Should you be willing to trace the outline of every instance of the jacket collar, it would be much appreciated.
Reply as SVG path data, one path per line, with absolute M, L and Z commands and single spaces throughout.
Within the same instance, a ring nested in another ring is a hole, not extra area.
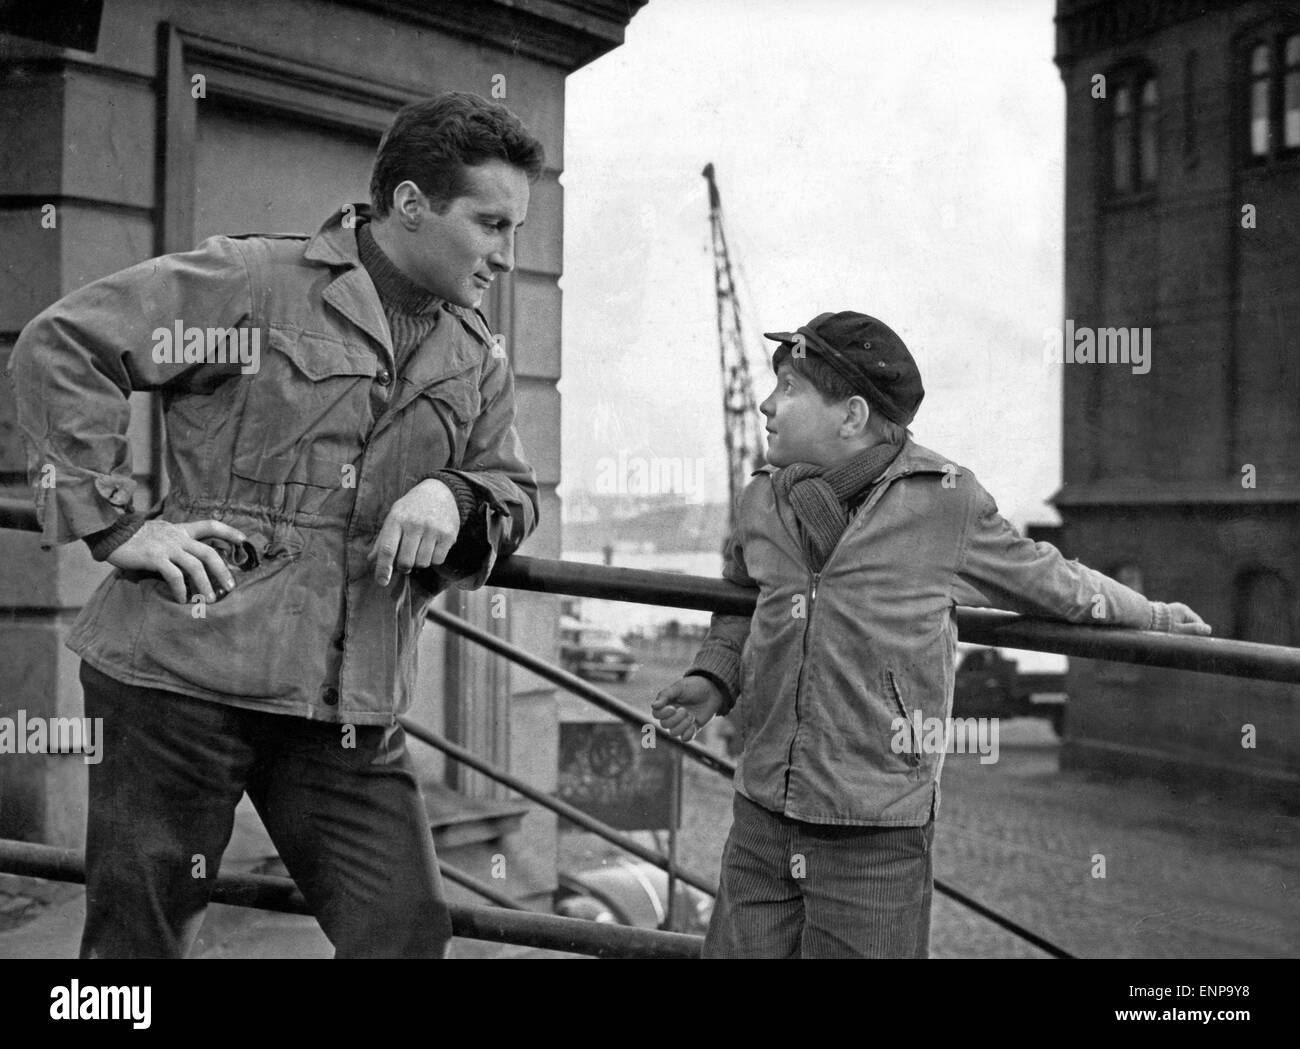
M 306 260 L 334 267 L 347 266 L 322 292 L 323 299 L 379 342 L 387 351 L 391 367 L 393 352 L 387 321 L 378 293 L 360 258 L 356 235 L 357 223 L 373 218 L 369 203 L 355 203 L 333 212 L 309 242 L 303 256 Z M 489 347 L 493 344 L 490 335 L 475 311 L 444 301 L 440 309 L 457 317 L 478 341 Z M 344 227 L 345 217 L 351 224 Z M 459 362 L 462 369 L 467 361 Z
M 356 222 L 370 217 L 370 205 L 359 203 L 346 206 L 331 214 L 308 244 L 303 256 L 306 260 L 334 267 L 346 267 L 322 292 L 323 300 L 377 341 L 385 349 L 391 370 L 393 366 L 393 350 L 388 326 L 378 294 L 359 257 L 356 239 Z
M 908 436 L 901 451 L 882 476 L 882 482 L 915 473 L 950 473 L 959 476 L 963 473 L 962 468 L 939 454 L 915 442 Z

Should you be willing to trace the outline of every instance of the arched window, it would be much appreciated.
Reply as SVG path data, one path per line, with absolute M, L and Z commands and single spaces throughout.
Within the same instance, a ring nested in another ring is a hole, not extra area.
M 1261 44 L 1252 49 L 1250 62 L 1251 76 L 1250 103 L 1250 148 L 1252 156 L 1261 157 L 1267 156 L 1270 152 L 1272 123 L 1271 114 L 1271 58 L 1268 46 Z
M 1280 573 L 1264 570 L 1251 570 L 1238 574 L 1234 590 L 1234 631 L 1236 639 L 1287 646 L 1296 644 L 1293 616 L 1293 606 L 1290 588 Z
M 1283 133 L 1283 143 L 1285 148 L 1300 148 L 1300 33 L 1289 36 L 1286 40 L 1284 56 L 1285 60 L 1283 112 L 1284 116 Z
M 1148 78 L 1142 86 L 1139 134 L 1139 177 L 1142 185 L 1151 185 L 1155 183 L 1158 170 L 1158 90 L 1154 79 Z
M 1127 192 L 1133 190 L 1132 154 L 1129 144 L 1132 136 L 1133 110 L 1131 89 L 1127 86 L 1120 86 L 1115 93 L 1115 106 L 1112 127 L 1113 187 L 1116 191 Z
M 1133 193 L 1153 186 L 1158 177 L 1160 144 L 1159 127 L 1159 92 L 1156 80 L 1147 67 L 1135 64 L 1110 76 L 1112 82 L 1109 139 L 1112 191 L 1117 194 Z
M 1291 31 L 1275 36 L 1254 38 L 1245 46 L 1248 128 L 1245 153 L 1251 162 L 1265 162 L 1280 155 L 1300 150 L 1300 32 Z

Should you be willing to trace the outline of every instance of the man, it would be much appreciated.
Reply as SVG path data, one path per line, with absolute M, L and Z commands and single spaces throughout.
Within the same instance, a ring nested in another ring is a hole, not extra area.
M 514 266 L 514 241 L 543 161 L 541 146 L 506 109 L 473 95 L 454 93 L 402 108 L 379 146 L 371 182 L 371 206 L 347 205 L 314 236 L 213 237 L 191 252 L 146 261 L 72 293 L 30 322 L 15 346 L 11 364 L 46 546 L 82 539 L 114 568 L 78 618 L 67 644 L 81 656 L 87 716 L 104 718 L 104 759 L 91 769 L 86 859 L 87 909 L 81 955 L 183 957 L 197 934 L 240 798 L 246 791 L 339 956 L 442 957 L 451 933 L 423 805 L 395 717 L 409 706 L 416 673 L 416 645 L 428 604 L 444 586 L 481 587 L 496 558 L 513 552 L 537 524 L 536 482 L 518 442 L 511 370 L 476 307 L 493 279 Z M 136 389 L 161 392 L 167 430 L 170 491 L 147 515 L 133 513 L 127 396 Z

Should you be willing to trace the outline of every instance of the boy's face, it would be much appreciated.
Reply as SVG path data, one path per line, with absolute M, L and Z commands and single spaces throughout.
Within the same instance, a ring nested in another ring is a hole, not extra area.
M 767 461 L 778 468 L 798 461 L 824 467 L 831 466 L 844 459 L 847 451 L 839 429 L 845 420 L 845 404 L 840 402 L 827 403 L 821 394 L 805 379 L 794 372 L 787 359 L 778 369 L 776 387 L 759 407 L 766 420 L 768 439 Z

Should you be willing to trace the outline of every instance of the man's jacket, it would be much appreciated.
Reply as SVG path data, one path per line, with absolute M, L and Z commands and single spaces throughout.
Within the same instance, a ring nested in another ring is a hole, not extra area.
M 861 506 L 819 574 L 808 570 L 792 508 L 777 492 L 768 467 L 745 488 L 723 573 L 729 580 L 759 590 L 753 617 L 717 615 L 693 667 L 728 685 L 745 742 L 735 788 L 755 803 L 798 820 L 827 824 L 922 826 L 937 812 L 943 752 L 926 752 L 925 728 L 933 717 L 947 727 L 952 707 L 956 645 L 955 605 L 984 606 L 1083 623 L 1147 627 L 1152 607 L 1142 595 L 1060 554 L 1052 545 L 1025 539 L 998 513 L 995 503 L 969 472 L 909 440 Z
M 314 236 L 212 237 L 194 251 L 152 259 L 93 283 L 52 305 L 27 326 L 14 348 L 11 368 L 46 547 L 108 528 L 132 502 L 127 396 L 134 390 L 160 391 L 166 427 L 169 493 L 148 515 L 177 523 L 216 518 L 247 534 L 246 549 L 213 540 L 234 567 L 235 589 L 214 603 L 178 604 L 157 575 L 116 571 L 98 588 L 74 625 L 67 644 L 92 665 L 118 680 L 256 709 L 356 724 L 388 724 L 409 705 L 416 672 L 417 641 L 429 602 L 450 580 L 465 588 L 482 585 L 495 559 L 516 549 L 537 522 L 537 487 L 516 435 L 512 372 L 477 312 L 445 305 L 436 326 L 396 375 L 389 329 L 377 294 L 357 255 L 355 232 L 338 214 Z M 395 573 L 389 586 L 377 585 L 367 554 L 392 504 L 421 481 L 446 468 L 464 478 L 480 497 L 479 548 L 460 571 Z

